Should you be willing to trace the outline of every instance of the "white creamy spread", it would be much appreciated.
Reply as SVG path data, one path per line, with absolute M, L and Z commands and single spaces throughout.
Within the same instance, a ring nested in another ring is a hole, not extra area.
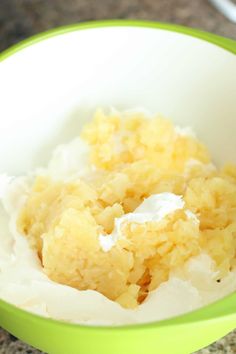
M 134 212 L 126 214 L 119 218 L 115 218 L 115 225 L 114 230 L 111 235 L 106 235 L 100 234 L 99 237 L 100 244 L 103 250 L 106 252 L 110 250 L 113 247 L 117 240 L 122 234 L 121 228 L 122 224 L 126 222 L 131 223 L 144 223 L 153 221 L 157 222 L 161 220 L 166 216 L 184 207 L 184 202 L 181 196 L 176 195 L 172 193 L 164 193 L 156 194 L 151 196 L 147 198 L 136 208 Z
M 81 138 L 77 138 L 66 144 L 59 145 L 53 152 L 52 157 L 46 169 L 39 169 L 40 173 L 44 173 L 58 179 L 58 178 L 67 180 L 82 176 L 83 175 L 87 174 L 92 170 L 89 166 L 89 147 Z

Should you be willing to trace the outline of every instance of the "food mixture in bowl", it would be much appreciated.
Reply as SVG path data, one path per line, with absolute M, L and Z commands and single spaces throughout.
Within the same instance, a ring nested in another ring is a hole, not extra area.
M 219 170 L 212 164 L 209 151 L 194 135 L 191 129 L 176 127 L 168 120 L 161 117 L 148 117 L 141 113 L 124 113 L 113 111 L 107 115 L 99 109 L 91 122 L 84 127 L 79 137 L 70 143 L 57 147 L 47 168 L 41 168 L 24 177 L 12 178 L 2 176 L 2 203 L 10 218 L 12 241 L 6 252 L 2 252 L 0 283 L 0 297 L 29 310 L 52 317 L 76 322 L 117 324 L 143 322 L 164 318 L 191 310 L 213 301 L 236 289 L 236 167 L 230 164 Z M 86 304 L 84 311 L 76 313 L 76 307 L 79 301 Z M 63 304 L 51 305 L 57 296 L 63 296 Z M 17 282 L 19 296 L 10 294 Z M 22 251 L 25 255 L 26 263 L 21 273 Z M 11 276 L 6 275 L 10 264 Z M 24 296 L 28 285 L 27 300 Z M 12 276 L 16 269 L 18 276 Z

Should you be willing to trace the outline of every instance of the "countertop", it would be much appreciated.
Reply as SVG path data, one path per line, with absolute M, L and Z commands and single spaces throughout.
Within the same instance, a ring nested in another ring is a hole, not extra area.
M 141 19 L 165 22 L 170 22 L 193 27 L 236 39 L 236 25 L 232 24 L 219 13 L 209 4 L 207 0 L 55 0 L 51 1 L 41 0 L 0 0 L 0 52 L 13 44 L 32 35 L 49 29 L 58 26 L 84 21 L 99 19 L 110 19 L 114 18 L 125 19 Z M 0 329 L 0 354 L 21 354 L 19 353 L 37 354 L 41 353 L 12 336 L 5 331 Z M 196 353 L 201 354 L 207 354 L 211 353 L 220 354 L 231 354 L 236 353 L 236 331 L 208 347 Z

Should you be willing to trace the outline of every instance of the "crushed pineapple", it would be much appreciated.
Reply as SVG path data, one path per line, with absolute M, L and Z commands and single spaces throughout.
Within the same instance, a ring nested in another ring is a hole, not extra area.
M 160 284 L 168 279 L 170 272 L 181 266 L 192 257 L 204 252 L 209 254 L 214 260 L 221 277 L 225 276 L 236 264 L 236 166 L 228 165 L 219 172 L 212 164 L 207 148 L 193 137 L 179 134 L 170 121 L 160 117 L 149 119 L 140 114 L 134 114 L 124 118 L 120 113 L 107 115 L 98 110 L 93 120 L 83 130 L 81 136 L 89 146 L 90 154 L 88 163 L 94 167 L 90 176 L 84 175 L 69 181 L 62 180 L 40 175 L 36 177 L 29 195 L 18 217 L 18 228 L 28 239 L 31 245 L 37 252 L 47 275 L 56 282 L 74 287 L 81 290 L 91 289 L 99 292 L 127 308 L 134 308 L 146 298 L 149 292 L 157 288 Z M 183 208 L 174 210 L 160 220 L 134 221 L 125 218 L 121 225 L 121 234 L 107 251 L 101 247 L 99 236 L 109 237 L 116 232 L 116 221 L 135 210 L 148 197 L 167 192 L 183 197 Z

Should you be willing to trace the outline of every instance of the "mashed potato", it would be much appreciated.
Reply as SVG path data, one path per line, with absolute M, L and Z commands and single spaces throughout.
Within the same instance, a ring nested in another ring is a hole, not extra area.
M 29 251 L 38 257 L 38 267 L 43 270 L 44 280 L 51 279 L 53 286 L 63 287 L 68 285 L 77 294 L 101 294 L 104 312 L 109 307 L 108 323 L 127 323 L 147 321 L 163 318 L 199 307 L 236 289 L 236 283 L 234 274 L 236 245 L 235 239 L 236 227 L 236 167 L 229 165 L 218 171 L 212 163 L 208 150 L 187 130 L 174 127 L 170 121 L 160 117 L 149 119 L 142 114 L 134 113 L 126 115 L 118 112 L 106 115 L 98 110 L 94 118 L 83 130 L 80 137 L 69 144 L 56 149 L 47 169 L 38 170 L 17 189 L 18 179 L 9 183 L 2 203 L 10 215 L 13 209 L 17 210 L 13 218 L 17 238 L 24 234 L 30 247 Z M 101 322 L 101 314 L 95 314 L 86 322 Z M 75 321 L 67 313 L 58 317 Z M 49 308 L 48 298 L 42 301 Z

